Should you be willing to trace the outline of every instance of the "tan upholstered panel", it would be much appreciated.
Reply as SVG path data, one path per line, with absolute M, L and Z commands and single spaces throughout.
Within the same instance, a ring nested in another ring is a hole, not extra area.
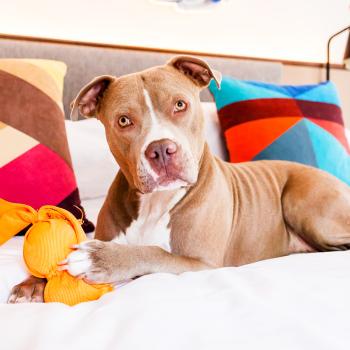
M 81 87 L 94 77 L 98 75 L 106 74 L 110 74 L 118 76 L 165 63 L 174 54 L 160 53 L 152 51 L 121 49 L 94 47 L 51 43 L 31 42 L 18 40 L 0 39 L 0 58 L 46 58 L 64 61 L 67 65 L 68 69 L 65 81 L 64 96 L 64 107 L 67 115 L 69 115 L 69 105 L 72 100 Z M 278 63 L 240 60 L 226 58 L 204 57 L 214 68 L 222 72 L 224 75 L 228 75 L 243 79 L 259 80 L 269 82 L 280 82 L 282 69 L 282 65 Z M 202 101 L 212 101 L 212 97 L 206 89 L 202 96 Z

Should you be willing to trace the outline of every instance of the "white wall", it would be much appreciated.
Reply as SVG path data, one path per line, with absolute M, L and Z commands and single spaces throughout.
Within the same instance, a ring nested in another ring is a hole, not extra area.
M 150 0 L 0 0 L 0 32 L 4 33 L 69 39 L 141 46 L 168 48 L 258 57 L 321 62 L 325 60 L 325 49 L 327 40 L 330 35 L 350 23 L 349 0 L 232 0 L 218 6 L 195 12 L 176 11 L 172 5 L 160 5 Z M 333 62 L 340 62 L 343 54 L 345 37 L 338 39 L 334 47 Z

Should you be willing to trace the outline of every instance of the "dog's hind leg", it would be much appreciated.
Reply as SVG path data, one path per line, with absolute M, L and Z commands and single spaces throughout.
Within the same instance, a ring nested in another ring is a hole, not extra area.
M 33 276 L 29 276 L 29 277 L 19 284 L 14 287 L 11 291 L 10 295 L 8 299 L 8 303 L 19 303 L 40 302 L 44 302 L 44 289 L 46 285 L 46 279 L 38 278 Z
M 282 201 L 284 217 L 286 224 L 290 231 L 299 236 L 313 248 L 317 251 L 343 250 L 350 249 L 350 187 L 341 181 L 329 174 L 314 168 L 306 167 L 305 170 L 292 173 L 286 184 L 282 197 Z

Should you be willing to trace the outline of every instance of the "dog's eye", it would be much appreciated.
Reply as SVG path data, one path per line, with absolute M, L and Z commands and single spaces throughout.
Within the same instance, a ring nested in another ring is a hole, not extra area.
M 175 112 L 178 112 L 186 110 L 187 106 L 186 102 L 182 100 L 178 100 L 175 105 Z
M 120 117 L 119 118 L 118 123 L 121 128 L 124 128 L 131 125 L 132 123 L 129 117 L 128 117 L 124 115 Z

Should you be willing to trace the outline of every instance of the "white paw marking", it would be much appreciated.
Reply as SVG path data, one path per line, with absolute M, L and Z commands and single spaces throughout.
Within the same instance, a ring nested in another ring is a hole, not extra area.
M 16 299 L 16 294 L 15 293 L 11 293 L 8 299 L 8 303 L 13 303 Z
M 28 303 L 36 301 L 30 297 L 30 295 L 18 297 L 18 291 L 14 291 L 16 292 L 12 292 L 8 299 L 7 303 Z M 35 299 L 37 299 L 36 297 Z
M 16 299 L 16 303 L 29 303 L 31 301 L 30 297 L 22 296 L 24 297 L 19 297 Z
M 66 264 L 65 268 L 72 276 L 76 276 L 87 273 L 91 267 L 92 263 L 89 257 L 89 254 L 84 244 L 80 244 L 78 249 L 69 254 L 66 260 Z

